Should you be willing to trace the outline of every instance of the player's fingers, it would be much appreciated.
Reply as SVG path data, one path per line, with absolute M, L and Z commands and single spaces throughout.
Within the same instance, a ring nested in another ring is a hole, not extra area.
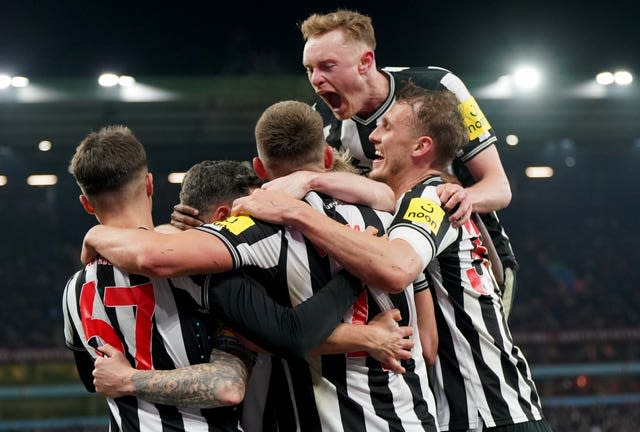
M 394 358 L 384 364 L 391 370 L 395 372 L 400 374 L 405 373 L 405 369 L 397 359 Z
M 402 326 L 397 330 L 402 337 L 408 337 L 413 335 L 413 328 L 409 326 Z

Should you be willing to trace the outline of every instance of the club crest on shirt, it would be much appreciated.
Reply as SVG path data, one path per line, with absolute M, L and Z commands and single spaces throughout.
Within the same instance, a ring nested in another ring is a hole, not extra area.
M 420 197 L 412 198 L 404 215 L 403 214 L 403 219 L 424 225 L 434 234 L 437 234 L 445 215 L 444 211 L 439 204 L 434 201 Z
M 229 231 L 235 235 L 239 235 L 244 231 L 255 224 L 254 220 L 250 217 L 246 216 L 232 216 L 223 221 L 214 222 L 214 225 L 225 228 Z
M 459 109 L 463 117 L 464 123 L 467 128 L 469 135 L 469 140 L 471 141 L 477 138 L 491 129 L 491 127 L 482 111 L 473 97 L 470 97 L 459 105 Z

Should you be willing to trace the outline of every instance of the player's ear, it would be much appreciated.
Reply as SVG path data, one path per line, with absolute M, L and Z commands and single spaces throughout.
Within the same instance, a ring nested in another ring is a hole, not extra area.
M 88 198 L 83 194 L 79 195 L 79 200 L 84 209 L 87 213 L 91 215 L 95 215 L 95 210 L 93 206 L 90 202 Z
M 413 148 L 413 152 L 415 156 L 421 156 L 433 150 L 434 146 L 433 139 L 428 136 L 424 135 L 417 138 Z
M 228 205 L 222 204 L 216 208 L 213 214 L 213 221 L 222 221 L 226 219 L 231 216 L 231 209 Z M 206 221 L 208 223 L 212 221 Z
M 261 159 L 257 156 L 253 158 L 252 162 L 254 170 L 259 178 L 263 180 L 268 180 L 269 177 L 266 169 Z
M 146 184 L 146 191 L 148 196 L 153 196 L 153 192 L 154 188 L 153 183 L 153 177 L 152 173 L 147 173 L 145 178 Z
M 364 74 L 370 70 L 375 64 L 375 55 L 373 51 L 368 49 L 362 53 L 358 67 L 358 71 L 360 74 Z
M 330 170 L 333 166 L 334 158 L 334 154 L 333 150 L 330 146 L 326 146 L 324 150 L 324 167 L 326 170 Z

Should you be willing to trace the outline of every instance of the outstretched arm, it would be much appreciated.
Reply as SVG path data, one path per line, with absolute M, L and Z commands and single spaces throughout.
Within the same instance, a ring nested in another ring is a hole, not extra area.
M 256 215 L 261 219 L 276 224 L 290 225 L 302 233 L 318 247 L 333 257 L 349 271 L 364 282 L 390 292 L 401 292 L 413 281 L 431 259 L 426 250 L 422 258 L 406 241 L 399 239 L 389 241 L 387 237 L 375 237 L 366 232 L 356 231 L 328 217 L 321 214 L 306 203 L 292 198 L 281 191 L 259 189 L 254 191 L 250 196 L 237 199 L 234 203 L 233 212 Z
M 275 179 L 263 185 L 262 189 L 276 189 L 281 190 L 294 198 L 301 199 L 310 191 L 325 193 L 333 197 L 346 202 L 365 205 L 381 211 L 394 212 L 396 203 L 394 194 L 392 189 L 384 183 L 376 181 L 360 175 L 343 172 L 325 172 L 297 171 L 286 176 Z
M 196 230 L 189 230 L 179 233 L 169 234 L 138 229 L 119 228 L 102 225 L 96 225 L 87 232 L 84 239 L 81 259 L 84 264 L 95 258 L 98 254 L 125 271 L 150 277 L 170 277 L 194 274 L 214 273 L 231 270 L 233 266 L 231 255 L 220 239 L 212 235 Z
M 95 388 L 97 392 L 113 398 L 129 395 L 134 395 L 154 403 L 160 403 L 182 407 L 213 408 L 238 404 L 243 400 L 249 372 L 247 365 L 237 357 L 223 351 L 214 349 L 210 358 L 210 362 L 172 370 L 139 370 L 132 368 L 122 353 L 108 344 L 98 348 L 107 356 L 96 359 L 93 375 Z

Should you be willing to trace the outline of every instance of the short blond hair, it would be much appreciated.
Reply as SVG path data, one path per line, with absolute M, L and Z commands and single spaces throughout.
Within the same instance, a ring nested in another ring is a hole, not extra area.
M 352 10 L 343 9 L 339 9 L 333 12 L 325 14 L 312 14 L 300 24 L 300 29 L 305 42 L 311 37 L 323 34 L 336 29 L 341 29 L 346 40 L 360 42 L 364 43 L 370 50 L 375 50 L 376 46 L 375 34 L 371 19 L 368 16 Z

